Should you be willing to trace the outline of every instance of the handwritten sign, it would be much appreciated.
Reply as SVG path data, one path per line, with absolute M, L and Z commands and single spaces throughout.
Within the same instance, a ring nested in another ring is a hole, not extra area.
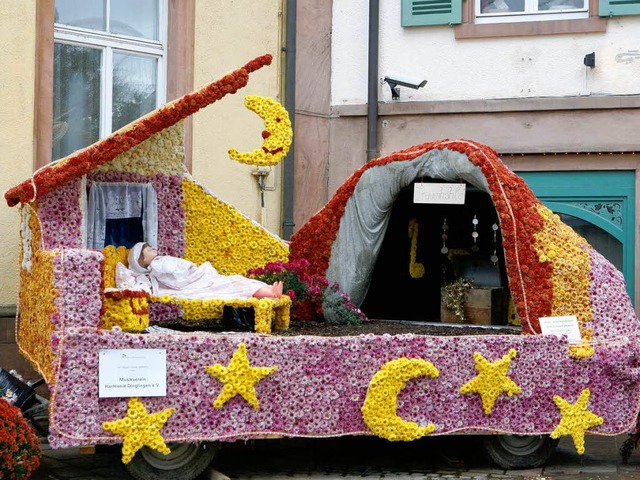
M 465 204 L 466 184 L 462 183 L 450 184 L 452 183 L 414 183 L 414 203 L 427 204 Z
M 139 397 L 166 396 L 166 349 L 101 349 L 99 353 L 99 398 L 122 397 Z
M 569 344 L 582 344 L 582 339 L 577 318 L 574 314 L 570 316 L 540 317 L 539 319 L 542 335 L 552 335 L 559 336 L 566 335 L 568 340 Z

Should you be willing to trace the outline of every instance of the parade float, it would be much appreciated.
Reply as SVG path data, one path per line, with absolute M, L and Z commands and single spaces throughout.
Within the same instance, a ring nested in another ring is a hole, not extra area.
M 20 205 L 21 222 L 19 314 L 15 333 L 21 350 L 45 378 L 51 390 L 50 443 L 53 448 L 122 443 L 122 459 L 139 478 L 170 471 L 174 478 L 191 478 L 213 458 L 220 442 L 267 438 L 373 435 L 392 441 L 412 441 L 428 435 L 483 434 L 493 459 L 505 468 L 540 465 L 548 458 L 559 436 L 571 435 L 578 453 L 584 453 L 584 434 L 615 435 L 633 429 L 640 407 L 640 326 L 620 272 L 535 197 L 523 180 L 508 169 L 491 148 L 465 139 L 424 143 L 367 163 L 350 177 L 323 208 L 285 242 L 222 201 L 190 175 L 184 165 L 184 118 L 246 85 L 250 74 L 272 61 L 267 54 L 215 82 L 158 109 L 95 144 L 35 172 L 33 176 L 4 194 L 9 206 Z M 289 327 L 291 299 L 185 300 L 114 287 L 116 263 L 126 263 L 128 247 L 112 243 L 104 233 L 107 220 L 120 221 L 130 207 L 136 211 L 136 225 L 127 230 L 158 246 L 159 251 L 200 264 L 208 261 L 223 274 L 241 274 L 274 262 L 307 260 L 310 275 L 321 276 L 336 284 L 372 318 L 411 319 L 406 332 L 326 336 L 278 334 Z M 230 151 L 231 158 L 246 163 L 271 166 L 283 157 L 292 139 L 287 112 L 270 99 L 248 96 L 245 104 L 265 120 L 264 144 L 253 152 Z M 461 278 L 484 299 L 475 311 L 459 304 L 454 316 L 483 324 L 483 335 L 431 335 L 410 331 L 420 321 L 443 325 L 445 296 L 454 296 L 443 284 L 458 285 Z M 463 203 L 415 203 L 406 198 L 421 182 L 469 193 Z M 225 306 L 255 310 L 255 332 L 222 332 L 206 327 L 220 321 Z M 129 195 L 141 200 L 143 209 L 104 201 Z M 491 324 L 518 323 L 506 334 L 491 334 Z

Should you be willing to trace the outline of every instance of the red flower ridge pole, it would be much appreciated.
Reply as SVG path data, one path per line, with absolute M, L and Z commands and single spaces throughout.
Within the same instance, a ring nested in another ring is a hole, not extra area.
M 240 68 L 223 77 L 219 80 L 169 103 L 122 128 L 104 139 L 36 172 L 33 177 L 6 191 L 4 195 L 8 205 L 13 206 L 20 202 L 29 202 L 71 180 L 87 173 L 96 167 L 109 161 L 164 129 L 191 115 L 200 109 L 221 99 L 228 94 L 232 94 L 247 85 L 249 74 L 271 63 L 272 56 L 267 54 L 256 58 Z

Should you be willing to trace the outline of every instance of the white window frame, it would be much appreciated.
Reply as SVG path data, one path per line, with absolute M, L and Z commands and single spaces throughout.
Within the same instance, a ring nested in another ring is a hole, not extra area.
M 102 50 L 101 79 L 100 124 L 99 135 L 102 139 L 112 133 L 112 121 L 113 57 L 114 51 L 149 57 L 157 59 L 157 75 L 156 108 L 160 106 L 166 102 L 168 16 L 167 0 L 158 0 L 158 40 L 152 40 L 105 32 L 57 23 L 54 24 L 54 43 L 90 47 Z M 106 25 L 110 25 L 110 2 L 107 2 L 106 15 Z
M 475 0 L 475 24 L 524 22 L 531 21 L 566 20 L 589 18 L 589 0 L 584 0 L 585 8 L 574 8 L 570 10 L 538 11 L 538 0 L 525 0 L 525 8 L 523 12 L 499 12 L 481 13 L 481 0 Z

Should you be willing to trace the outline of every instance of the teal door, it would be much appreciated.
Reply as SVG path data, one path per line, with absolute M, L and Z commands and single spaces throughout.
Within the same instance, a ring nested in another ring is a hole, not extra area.
M 586 171 L 568 172 L 519 172 L 539 199 L 549 208 L 560 216 L 562 220 L 580 234 L 599 252 L 622 272 L 626 280 L 628 294 L 634 301 L 634 243 L 635 221 L 635 171 Z

